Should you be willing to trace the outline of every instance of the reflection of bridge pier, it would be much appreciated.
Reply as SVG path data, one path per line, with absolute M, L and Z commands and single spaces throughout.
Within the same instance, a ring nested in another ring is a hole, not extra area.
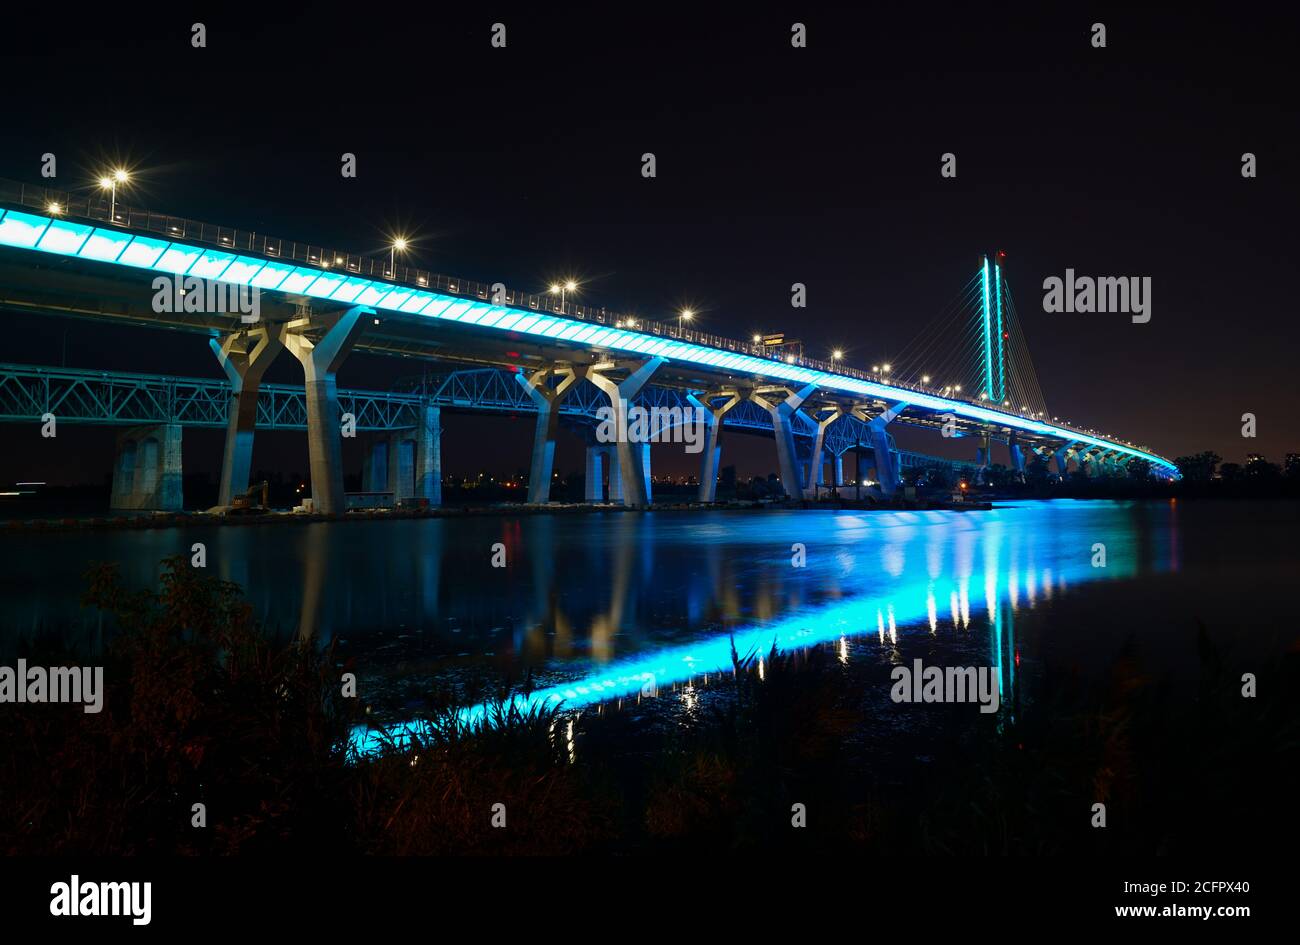
M 302 530 L 299 551 L 299 556 L 303 564 L 302 600 L 298 628 L 299 639 L 304 642 L 315 640 L 320 643 L 328 643 L 332 630 L 325 618 L 333 613 L 333 609 L 325 606 L 324 595 L 328 583 L 330 546 L 325 523 L 315 522 L 309 524 Z

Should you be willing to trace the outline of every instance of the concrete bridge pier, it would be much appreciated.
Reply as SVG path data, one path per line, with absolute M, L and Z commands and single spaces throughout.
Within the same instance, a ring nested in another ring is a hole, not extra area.
M 818 389 L 816 385 L 810 384 L 796 392 L 788 388 L 782 388 L 787 395 L 784 401 L 778 403 L 768 399 L 766 393 L 755 391 L 750 393 L 749 399 L 767 410 L 772 419 L 782 485 L 783 489 L 788 497 L 797 499 L 803 496 L 803 487 L 797 455 L 793 429 L 793 416 L 802 403 Z
M 977 467 L 975 475 L 975 483 L 981 485 L 985 483 L 987 479 L 987 471 L 991 458 L 991 447 L 990 438 L 986 435 L 981 437 L 980 445 L 977 449 Z
M 364 492 L 380 492 L 388 489 L 389 479 L 388 469 L 390 438 L 384 434 L 373 434 L 368 441 L 363 461 L 362 488 Z
M 703 416 L 707 429 L 701 460 L 698 499 L 702 504 L 716 501 L 717 482 L 720 465 L 723 418 L 742 398 L 737 391 L 719 391 L 706 394 L 699 398 L 693 393 L 687 393 L 686 400 Z M 720 406 L 714 406 L 713 400 L 722 397 L 729 398 Z
M 231 384 L 232 394 L 218 493 L 218 505 L 229 506 L 236 495 L 243 494 L 248 489 L 260 386 L 265 371 L 284 347 L 281 339 L 282 325 L 263 322 L 255 327 L 231 333 L 221 340 L 209 338 L 209 344 Z
M 817 427 L 810 457 L 810 466 L 804 492 L 806 497 L 816 499 L 818 488 L 824 485 L 825 452 L 824 447 L 826 430 L 843 415 L 843 409 L 837 405 L 822 408 L 816 412 L 826 411 L 825 415 L 819 419 L 814 414 L 812 418 Z
M 610 448 L 609 453 L 608 486 L 608 502 L 615 504 L 623 504 L 623 482 L 620 459 L 617 449 Z
M 1065 443 L 1053 453 L 1058 475 L 1063 479 L 1067 476 L 1069 459 L 1074 453 L 1073 443 Z
M 374 315 L 374 310 L 364 306 L 355 306 L 341 313 L 326 315 L 311 315 L 289 322 L 282 337 L 285 347 L 303 364 L 307 414 L 309 457 L 313 510 L 327 514 L 341 514 L 346 511 L 336 373 L 364 329 L 364 319 Z M 316 341 L 306 333 L 320 331 L 324 331 Z
M 117 510 L 180 511 L 183 507 L 182 476 L 182 426 L 178 422 L 126 429 L 117 438 L 110 509 Z
M 878 415 L 868 420 L 865 414 L 865 408 L 856 408 L 855 413 L 861 419 L 866 420 L 868 434 L 875 461 L 876 477 L 884 496 L 893 497 L 901 486 L 901 470 L 887 431 L 888 424 L 901 415 L 908 405 L 906 402 L 897 402 Z
M 586 448 L 586 468 L 585 501 L 592 503 L 607 502 L 621 504 L 623 495 L 620 468 L 616 446 L 612 443 L 591 443 Z
M 833 456 L 834 468 L 834 486 L 841 489 L 844 485 L 843 458 L 843 453 L 838 453 Z
M 586 448 L 585 479 L 585 502 L 594 504 L 604 501 L 605 489 L 604 475 L 605 471 L 605 459 L 608 453 L 608 448 L 604 446 L 589 444 Z
M 572 365 L 558 364 L 538 369 L 526 378 L 523 374 L 514 375 L 528 393 L 538 411 L 530 469 L 528 503 L 544 504 L 550 501 L 555 446 L 559 423 L 559 405 L 580 378 L 579 370 Z M 552 374 L 559 376 L 559 383 L 553 387 L 547 382 Z
M 418 497 L 428 499 L 432 506 L 441 503 L 440 422 L 439 407 L 425 406 L 422 411 L 422 425 L 374 435 L 369 444 L 363 463 L 363 490 L 369 492 L 392 492 L 395 502 Z
M 416 430 L 416 497 L 427 499 L 431 506 L 440 506 L 442 501 L 441 442 L 442 431 L 441 426 L 440 408 L 426 403 L 421 409 L 421 421 Z
M 1009 436 L 1008 445 L 1010 463 L 1013 473 L 1019 482 L 1023 482 L 1025 471 L 1025 459 L 1024 452 L 1014 433 Z
M 621 489 L 620 497 L 624 505 L 635 508 L 646 508 L 652 500 L 650 485 L 650 443 L 633 443 L 628 440 L 628 412 L 632 401 L 664 362 L 662 357 L 653 357 L 633 368 L 624 380 L 617 382 L 603 373 L 617 366 L 612 363 L 593 365 L 587 370 L 587 378 L 610 399 L 613 420 L 615 425 L 615 451 Z M 611 502 L 615 499 L 611 487 Z

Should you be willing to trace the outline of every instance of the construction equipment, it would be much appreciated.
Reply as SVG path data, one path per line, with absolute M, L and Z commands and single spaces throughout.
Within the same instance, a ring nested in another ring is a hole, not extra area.
M 246 492 L 232 497 L 232 503 L 229 510 L 230 515 L 264 514 L 269 510 L 268 502 L 269 488 L 269 481 L 265 480 L 251 486 Z M 255 502 L 260 491 L 260 504 Z

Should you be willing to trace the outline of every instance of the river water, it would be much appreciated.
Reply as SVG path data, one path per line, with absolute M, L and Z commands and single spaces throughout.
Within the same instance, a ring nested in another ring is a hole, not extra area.
M 92 560 L 117 562 L 132 587 L 156 584 L 161 559 L 205 543 L 209 573 L 240 583 L 260 620 L 274 633 L 334 642 L 381 709 L 394 714 L 440 686 L 517 681 L 530 672 L 544 697 L 578 707 L 695 679 L 729 668 L 732 640 L 741 652 L 826 644 L 844 658 L 988 666 L 996 675 L 1005 703 L 1022 675 L 1050 660 L 1090 673 L 1106 665 L 1127 641 L 1136 641 L 1152 667 L 1175 681 L 1193 670 L 1199 625 L 1224 644 L 1265 658 L 1294 637 L 1294 599 L 1300 572 L 1300 507 L 1297 503 L 1055 500 L 1005 503 L 990 511 L 734 511 L 518 515 L 507 512 L 470 517 L 100 531 L 5 532 L 0 538 L 1 652 L 11 660 L 23 639 L 44 631 L 94 651 L 111 629 L 103 615 L 80 608 L 81 577 Z

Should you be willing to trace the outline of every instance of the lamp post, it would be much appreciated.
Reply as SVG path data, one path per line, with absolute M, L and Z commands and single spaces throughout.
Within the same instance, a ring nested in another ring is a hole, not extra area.
M 567 313 L 567 293 L 577 290 L 577 283 L 573 280 L 568 280 L 563 283 L 552 283 L 549 288 L 549 292 L 554 295 L 557 294 L 560 296 L 560 313 Z
M 409 245 L 408 241 L 403 237 L 396 237 L 390 246 L 390 261 L 389 278 L 395 280 L 395 253 L 398 251 L 405 253 Z
M 116 222 L 115 206 L 116 202 L 116 190 L 119 184 L 125 185 L 129 182 L 130 176 L 126 170 L 119 168 L 101 177 L 99 181 L 100 188 L 110 191 L 110 220 Z
M 690 321 L 694 315 L 693 311 L 689 309 L 682 309 L 679 314 L 678 335 L 679 339 L 683 337 L 683 321 Z

